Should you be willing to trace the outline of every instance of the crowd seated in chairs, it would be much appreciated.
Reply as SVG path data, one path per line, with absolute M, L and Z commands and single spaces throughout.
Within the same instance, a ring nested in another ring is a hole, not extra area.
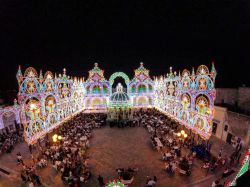
M 0 134 L 0 154 L 3 153 L 11 153 L 14 148 L 14 146 L 18 143 L 23 141 L 23 131 L 16 130 L 16 131 L 11 132 L 7 134 L 6 133 Z
M 174 120 L 172 120 L 158 111 L 154 109 L 148 109 L 144 110 L 142 109 L 134 112 L 134 120 L 138 120 L 138 123 L 147 129 L 151 136 L 151 140 L 153 147 L 157 150 L 163 154 L 161 158 L 165 163 L 164 170 L 168 173 L 174 173 L 178 170 L 180 174 L 183 174 L 189 176 L 191 173 L 191 167 L 193 164 L 193 154 L 182 157 L 182 148 L 190 149 L 194 144 L 190 137 L 184 140 L 177 137 L 176 134 L 180 127 Z M 168 149 L 168 151 L 164 152 L 164 149 Z
M 97 113 L 99 114 L 82 114 L 76 115 L 73 119 L 68 121 L 54 132 L 62 136 L 62 140 L 56 143 L 46 140 L 45 147 L 41 147 L 42 153 L 39 157 L 37 164 L 38 168 L 46 167 L 51 162 L 55 171 L 61 174 L 61 177 L 64 182 L 69 185 L 87 182 L 91 176 L 91 173 L 88 164 L 88 157 L 85 155 L 87 150 L 90 145 L 89 140 L 92 135 L 91 133 L 94 128 L 99 128 L 106 123 L 106 114 Z M 168 173 L 174 173 L 178 172 L 182 175 L 190 176 L 195 156 L 201 159 L 207 160 L 202 168 L 207 168 L 213 171 L 220 165 L 224 165 L 226 161 L 221 158 L 217 158 L 214 163 L 205 148 L 200 144 L 195 145 L 194 140 L 190 137 L 185 139 L 181 139 L 176 136 L 176 132 L 180 130 L 181 126 L 155 109 L 140 109 L 133 112 L 133 117 L 129 123 L 137 126 L 141 126 L 148 130 L 151 137 L 151 140 L 153 147 L 162 153 L 161 159 L 165 164 L 164 170 Z M 118 168 L 117 171 L 119 178 L 124 184 L 130 184 L 133 182 L 135 174 L 138 170 L 137 168 L 127 168 L 129 169 Z M 146 186 L 154 186 L 155 180 L 152 179 L 147 181 Z M 191 151 L 185 155 L 183 149 Z
M 44 146 L 39 144 L 39 149 L 40 151 L 37 157 L 37 162 L 32 166 L 34 172 L 37 169 L 41 169 L 51 164 L 55 172 L 61 173 L 61 178 L 64 183 L 70 186 L 72 186 L 76 184 L 80 185 L 87 182 L 90 178 L 92 174 L 89 169 L 88 158 L 86 152 L 90 145 L 89 140 L 91 137 L 91 133 L 93 128 L 99 128 L 104 124 L 106 116 L 105 114 L 85 114 L 83 113 L 76 115 L 73 119 L 66 122 L 60 127 L 53 132 L 52 135 L 55 133 L 62 137 L 61 141 L 53 142 L 52 141 L 51 135 L 47 135 Z M 27 167 L 21 172 L 26 173 Z M 17 155 L 18 159 L 21 156 Z

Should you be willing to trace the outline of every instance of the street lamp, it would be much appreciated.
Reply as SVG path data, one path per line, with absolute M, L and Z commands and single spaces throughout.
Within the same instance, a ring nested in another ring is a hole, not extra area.
M 53 142 L 55 143 L 59 140 L 60 141 L 63 139 L 61 135 L 54 134 L 52 137 Z
M 180 138 L 185 138 L 183 139 L 187 138 L 187 135 L 184 130 L 181 130 L 181 131 L 177 133 L 177 136 Z

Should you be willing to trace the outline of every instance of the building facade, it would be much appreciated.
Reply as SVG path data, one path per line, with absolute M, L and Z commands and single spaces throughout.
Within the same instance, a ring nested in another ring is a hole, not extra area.
M 244 147 L 248 147 L 250 143 L 250 117 L 248 116 L 233 112 L 229 111 L 228 110 L 227 108 L 223 107 L 216 106 L 215 109 L 215 113 L 213 121 L 212 134 L 218 138 L 229 144 L 231 144 L 234 148 L 237 144 L 237 142 L 241 142 Z

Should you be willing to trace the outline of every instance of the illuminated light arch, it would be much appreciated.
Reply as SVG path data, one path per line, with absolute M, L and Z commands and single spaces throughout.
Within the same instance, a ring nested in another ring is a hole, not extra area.
M 136 84 L 135 83 L 131 85 L 130 84 L 131 89 L 131 93 L 136 93 Z
M 195 99 L 195 110 L 199 112 L 198 113 L 202 115 L 209 114 L 210 114 L 210 102 L 209 97 L 203 94 L 198 95 Z
M 96 84 L 92 86 L 91 91 L 92 89 L 92 94 L 101 94 L 101 90 L 102 90 L 100 85 Z
M 109 85 L 105 83 L 103 85 L 103 94 L 109 94 Z
M 184 69 L 182 73 L 182 76 L 185 77 L 186 77 L 190 76 L 190 71 L 186 69 Z
M 92 99 L 91 102 L 91 107 L 98 107 L 102 105 L 103 105 L 103 101 L 102 98 L 96 97 Z
M 90 94 L 91 92 L 91 87 L 90 89 L 91 85 L 87 85 L 85 89 L 87 94 Z
M 148 104 L 149 102 L 149 101 L 148 97 L 144 96 L 141 96 L 137 97 L 137 103 L 139 106 L 143 106 Z
M 54 95 L 49 95 L 45 98 L 44 103 L 46 115 L 46 121 L 45 119 L 46 124 L 44 125 L 48 126 L 52 126 L 50 125 L 57 123 L 55 122 L 59 122 L 58 121 L 57 106 L 56 108 L 57 104 L 56 99 Z
M 91 105 L 91 98 L 87 98 L 85 101 L 85 105 L 86 107 L 90 107 Z
M 47 79 L 53 79 L 53 75 L 51 71 L 47 71 L 44 75 L 44 78 Z
M 48 95 L 45 99 L 44 103 L 45 107 L 46 114 L 47 113 L 54 113 L 56 110 L 56 98 L 52 95 Z
M 185 111 L 186 110 L 189 108 L 191 108 L 191 97 L 189 93 L 183 93 L 181 96 L 181 103 Z
M 192 81 L 191 80 L 189 77 L 185 77 L 181 80 L 182 88 L 186 90 L 187 90 L 191 88 Z
M 210 90 L 214 88 L 214 84 L 210 77 L 209 77 L 206 75 L 201 75 L 197 76 L 196 80 L 195 78 L 196 89 L 203 90 Z M 202 84 L 205 84 L 204 86 L 200 85 Z M 204 82 L 205 80 L 205 83 Z
M 199 115 L 195 115 L 193 121 L 193 126 L 198 132 L 199 130 L 202 136 L 208 136 L 208 138 L 211 134 L 211 123 L 210 125 L 206 117 Z
M 153 85 L 152 84 L 148 84 L 148 90 L 150 93 L 153 92 Z
M 207 74 L 208 76 L 209 72 L 209 68 L 208 70 L 207 66 L 204 65 L 200 65 L 197 70 L 196 73 L 198 75 L 203 75 Z
M 35 78 L 39 77 L 38 76 L 37 71 L 32 67 L 30 67 L 26 69 L 24 73 L 24 77 Z
M 129 86 L 130 80 L 128 76 L 123 72 L 116 72 L 112 74 L 109 80 L 110 84 L 110 93 L 112 93 L 112 85 L 114 84 L 114 80 L 118 77 L 122 77 L 125 81 L 127 88 L 127 93 L 129 93 Z
M 78 99 L 79 95 L 77 91 L 75 91 L 73 95 L 74 99 Z
M 139 93 L 144 93 L 148 92 L 148 89 L 146 84 L 144 83 L 139 83 L 136 88 L 138 94 Z

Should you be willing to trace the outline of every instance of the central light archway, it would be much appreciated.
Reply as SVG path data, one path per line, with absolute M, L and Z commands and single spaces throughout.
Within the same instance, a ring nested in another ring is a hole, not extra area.
M 129 93 L 129 86 L 130 80 L 128 76 L 123 72 L 117 72 L 113 73 L 110 77 L 109 81 L 110 83 L 110 93 L 112 93 L 112 86 L 114 83 L 115 78 L 120 77 L 122 77 L 125 81 L 125 83 L 127 87 L 127 93 Z

